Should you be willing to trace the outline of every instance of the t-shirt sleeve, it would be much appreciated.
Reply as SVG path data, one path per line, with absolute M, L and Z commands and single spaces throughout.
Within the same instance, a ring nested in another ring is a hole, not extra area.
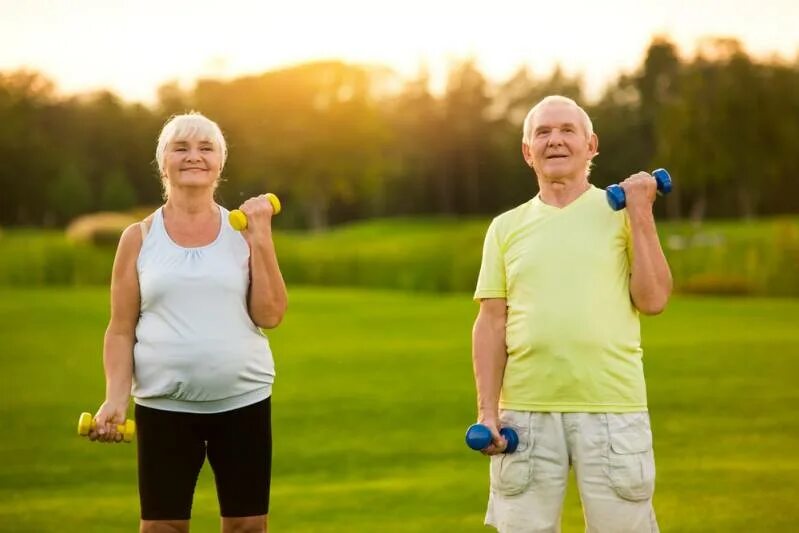
M 497 221 L 495 218 L 488 228 L 484 242 L 481 266 L 476 289 L 473 299 L 477 300 L 488 298 L 505 298 L 507 294 L 505 268 L 504 253 L 498 233 Z

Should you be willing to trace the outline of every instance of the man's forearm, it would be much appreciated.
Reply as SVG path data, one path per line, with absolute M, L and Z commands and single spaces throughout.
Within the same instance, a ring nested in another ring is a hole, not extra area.
M 502 385 L 507 357 L 505 339 L 505 322 L 480 315 L 475 323 L 473 331 L 473 363 L 476 386 L 479 418 L 495 421 L 498 416 L 498 410 L 499 398 Z
M 630 291 L 633 302 L 640 311 L 646 314 L 657 314 L 665 308 L 672 290 L 672 279 L 669 267 L 659 241 L 653 214 L 649 211 L 630 213 L 630 219 L 632 235 L 633 257 L 631 268 Z

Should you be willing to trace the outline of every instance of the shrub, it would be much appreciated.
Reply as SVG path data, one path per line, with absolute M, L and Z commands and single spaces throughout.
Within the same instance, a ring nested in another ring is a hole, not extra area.
M 138 220 L 134 216 L 126 213 L 100 212 L 81 216 L 73 220 L 66 229 L 66 236 L 71 242 L 92 244 L 99 246 L 115 246 L 125 228 Z

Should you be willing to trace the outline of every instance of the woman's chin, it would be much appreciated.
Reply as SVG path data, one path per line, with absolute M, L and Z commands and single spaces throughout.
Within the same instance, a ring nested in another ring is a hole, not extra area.
M 188 192 L 194 192 L 214 188 L 215 182 L 207 180 L 198 180 L 190 179 L 188 180 L 177 180 L 171 184 L 172 188 L 182 189 Z

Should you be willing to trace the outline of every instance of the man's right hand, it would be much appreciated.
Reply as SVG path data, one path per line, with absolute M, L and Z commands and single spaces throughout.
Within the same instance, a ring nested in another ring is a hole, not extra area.
M 486 455 L 498 455 L 503 453 L 507 447 L 508 443 L 499 433 L 499 421 L 495 418 L 481 418 L 477 421 L 486 426 L 491 431 L 492 437 L 492 442 L 480 452 Z

